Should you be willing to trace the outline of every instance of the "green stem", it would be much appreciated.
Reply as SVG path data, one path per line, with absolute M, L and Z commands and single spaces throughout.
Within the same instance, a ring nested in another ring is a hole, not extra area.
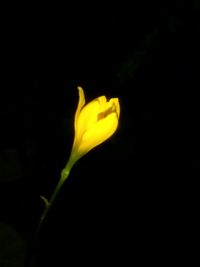
M 71 169 L 75 162 L 69 160 L 65 167 L 62 171 L 61 173 L 61 177 L 52 195 L 43 212 L 40 218 L 40 220 L 36 230 L 33 238 L 31 242 L 27 252 L 27 256 L 25 260 L 25 266 L 27 267 L 31 267 L 32 261 L 32 254 L 36 244 L 41 227 L 52 205 L 61 187 L 68 177 L 70 173 Z
M 40 229 L 42 224 L 48 213 L 50 208 L 52 205 L 58 193 L 64 182 L 65 182 L 69 175 L 72 167 L 73 166 L 69 160 L 67 164 L 65 167 L 62 171 L 61 173 L 61 177 L 51 197 L 48 203 L 41 216 L 38 227 Z

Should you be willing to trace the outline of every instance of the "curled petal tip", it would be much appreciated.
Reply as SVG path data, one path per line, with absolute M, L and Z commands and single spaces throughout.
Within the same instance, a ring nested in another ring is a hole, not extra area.
M 85 97 L 84 92 L 82 88 L 83 87 L 78 86 L 77 88 L 78 88 L 79 95 L 79 99 L 75 115 L 75 131 L 77 127 L 77 120 L 80 112 L 82 108 L 85 104 Z

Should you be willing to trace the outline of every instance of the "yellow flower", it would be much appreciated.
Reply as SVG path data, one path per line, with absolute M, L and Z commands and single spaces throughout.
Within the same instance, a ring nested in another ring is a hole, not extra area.
M 77 108 L 75 115 L 74 128 L 75 126 L 75 136 L 73 145 L 70 157 L 65 167 L 61 172 L 61 177 L 49 201 L 46 198 L 42 197 L 46 204 L 46 207 L 41 217 L 39 226 L 40 226 L 47 214 L 49 209 L 58 193 L 64 182 L 68 177 L 70 173 L 71 169 L 77 160 L 79 159 L 89 151 L 109 138 L 116 130 L 118 126 L 120 111 L 119 98 L 111 98 L 108 102 L 105 96 L 102 96 L 95 99 L 87 104 L 85 104 L 85 98 L 83 89 L 80 87 L 78 87 L 79 95 L 79 100 Z
M 71 154 L 70 159 L 72 165 L 81 157 L 89 151 L 109 138 L 116 130 L 118 126 L 120 111 L 119 98 L 111 98 L 108 102 L 105 96 L 101 96 L 96 98 L 92 101 L 85 105 L 85 97 L 83 89 L 80 87 L 78 87 L 79 95 L 79 100 L 77 108 L 75 115 L 74 128 L 75 126 L 75 136 L 72 150 Z

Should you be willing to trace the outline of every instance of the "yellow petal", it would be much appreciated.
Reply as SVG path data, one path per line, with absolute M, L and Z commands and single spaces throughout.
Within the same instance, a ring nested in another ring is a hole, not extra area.
M 99 112 L 103 112 L 106 108 L 107 100 L 105 96 L 101 96 L 97 98 L 96 98 L 99 103 Z
M 97 122 L 97 116 L 99 108 L 99 104 L 97 100 L 98 99 L 95 99 L 88 104 L 84 106 L 78 114 L 77 118 L 76 119 L 75 136 L 73 145 L 73 149 L 74 151 L 78 151 L 79 149 L 79 147 L 82 141 L 82 137 L 86 130 L 92 125 Z
M 78 116 L 77 119 L 76 135 L 79 136 L 81 135 L 95 123 L 96 123 L 98 118 L 98 114 L 103 107 L 105 107 L 106 103 L 106 98 L 105 96 L 101 96 L 101 97 L 96 98 L 83 107 Z
M 99 121 L 95 124 L 87 131 L 85 133 L 82 138 L 80 145 L 78 149 L 78 152 L 81 156 L 85 154 L 90 150 L 103 142 L 109 138 L 116 130 L 118 126 L 118 118 L 116 113 L 111 113 L 105 118 Z
M 79 100 L 75 115 L 75 122 L 74 120 L 75 132 L 77 128 L 77 120 L 80 112 L 82 108 L 85 104 L 85 97 L 84 92 L 82 88 L 83 87 L 78 87 L 79 95 Z
M 99 102 L 95 99 L 83 107 L 79 114 L 77 118 L 76 126 L 76 132 L 75 134 L 80 137 L 83 133 L 95 123 L 96 123 L 97 119 L 97 117 L 99 109 Z
M 111 98 L 108 103 L 109 105 L 110 103 L 111 107 L 112 105 L 115 110 L 113 111 L 117 111 L 116 112 L 119 119 L 120 111 L 119 99 L 117 98 Z
M 113 98 L 111 99 L 107 102 L 105 103 L 104 108 L 98 115 L 98 120 L 100 120 L 106 117 L 111 113 L 115 112 L 116 113 L 118 118 L 119 118 L 119 112 L 120 114 L 119 106 L 119 102 L 118 98 Z

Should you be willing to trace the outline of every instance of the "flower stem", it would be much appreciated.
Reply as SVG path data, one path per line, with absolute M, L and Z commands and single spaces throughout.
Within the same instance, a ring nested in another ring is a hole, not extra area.
M 64 169 L 63 169 L 61 173 L 61 177 L 51 197 L 42 214 L 40 218 L 40 219 L 36 233 L 39 232 L 42 225 L 55 199 L 63 184 L 68 177 L 70 173 L 72 167 L 70 163 L 68 162 Z
M 40 230 L 47 215 L 56 197 L 64 182 L 65 182 L 69 175 L 72 167 L 74 163 L 73 163 L 69 160 L 65 167 L 62 171 L 61 173 L 61 177 L 51 197 L 49 201 L 46 205 L 44 210 L 41 216 L 37 227 L 33 237 L 31 241 L 30 245 L 28 248 L 26 257 L 25 262 L 25 267 L 31 267 L 32 265 L 32 254 L 36 246 L 36 244 L 39 234 Z
M 40 218 L 39 224 L 38 227 L 37 231 L 38 233 L 40 229 L 42 224 L 46 217 L 49 211 L 49 210 L 53 203 L 60 189 L 65 181 L 68 177 L 70 173 L 72 167 L 72 163 L 71 165 L 69 160 L 67 164 L 65 167 L 62 171 L 61 173 L 61 177 L 53 193 Z

